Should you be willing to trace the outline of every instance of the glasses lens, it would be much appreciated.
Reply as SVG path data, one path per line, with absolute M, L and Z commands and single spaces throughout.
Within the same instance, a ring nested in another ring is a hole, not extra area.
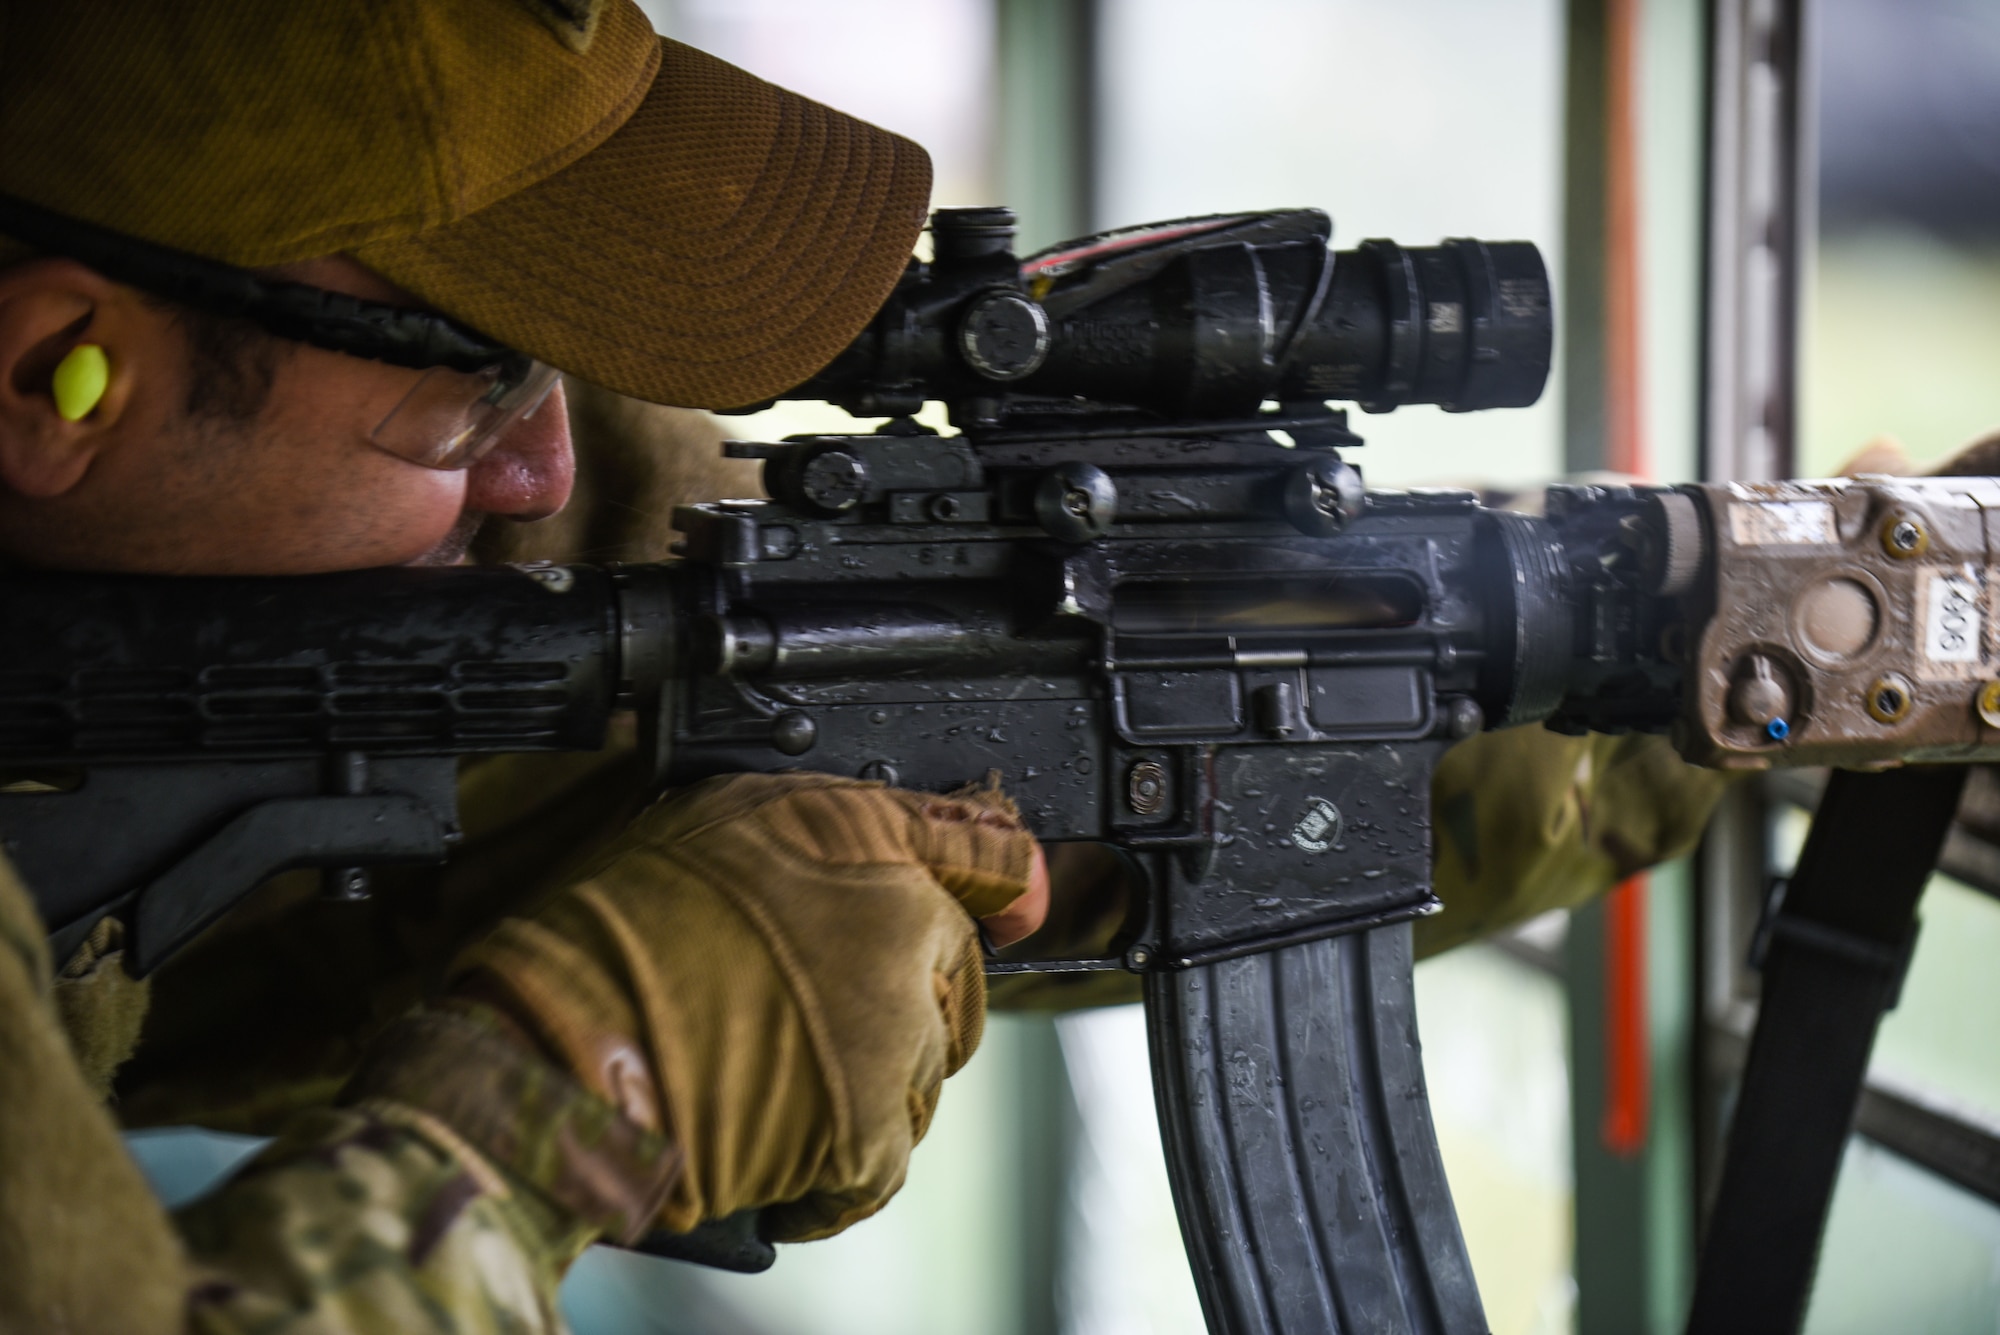
M 486 454 L 510 426 L 533 415 L 555 387 L 557 370 L 536 360 L 517 381 L 505 377 L 498 368 L 471 374 L 437 366 L 427 371 L 398 406 L 375 428 L 370 441 L 385 451 L 428 468 L 449 471 L 468 468 Z

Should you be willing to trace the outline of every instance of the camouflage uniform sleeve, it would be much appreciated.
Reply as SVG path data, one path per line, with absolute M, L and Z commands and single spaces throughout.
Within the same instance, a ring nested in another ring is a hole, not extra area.
M 25 891 L 4 859 L 0 859 L 0 1185 L 0 1331 L 163 1332 L 176 1329 L 184 1272 L 181 1251 L 169 1221 L 119 1141 L 118 1132 L 70 1053 L 51 999 L 53 979 L 42 926 Z M 106 1283 L 106 1258 L 116 1258 L 116 1283 Z
M 407 1332 L 411 1335 L 515 1335 L 564 1329 L 555 1298 L 560 1276 L 595 1234 L 514 1183 L 435 1120 L 400 1105 L 381 1102 L 362 1109 L 321 1109 L 296 1116 L 289 1131 L 223 1187 L 176 1216 L 188 1251 L 187 1329 L 209 1335 Z
M 679 1161 L 667 1146 L 638 1132 L 555 1068 L 473 1016 L 417 1013 L 373 1045 L 345 1106 L 294 1115 L 284 1134 L 230 1181 L 170 1219 L 140 1175 L 63 1032 L 42 926 L 23 887 L 0 858 L 0 1183 L 0 1330 L 146 1335 L 178 1331 L 368 1335 L 389 1331 L 466 1335 L 561 1331 L 555 1294 L 563 1272 L 587 1244 L 606 1232 L 629 1239 L 650 1219 Z M 97 968 L 120 968 L 115 954 L 94 961 Z
M 374 1335 L 516 1335 L 564 1329 L 555 1296 L 563 1272 L 600 1235 L 629 1243 L 649 1229 L 679 1174 L 683 1157 L 668 1140 L 633 1124 L 548 1061 L 494 1014 L 475 1004 L 420 1010 L 392 1027 L 374 1044 L 342 1096 L 348 1106 L 299 1113 L 285 1134 L 218 1191 L 182 1211 L 177 1218 L 191 1258 L 188 1329 L 210 1335 Z

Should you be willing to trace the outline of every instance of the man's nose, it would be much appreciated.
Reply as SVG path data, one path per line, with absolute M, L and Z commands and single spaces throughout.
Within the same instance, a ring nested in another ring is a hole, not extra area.
M 498 442 L 469 472 L 465 506 L 470 510 L 526 521 L 545 518 L 558 512 L 569 499 L 574 481 L 575 465 L 563 387 L 559 382 L 533 414 L 510 427 Z

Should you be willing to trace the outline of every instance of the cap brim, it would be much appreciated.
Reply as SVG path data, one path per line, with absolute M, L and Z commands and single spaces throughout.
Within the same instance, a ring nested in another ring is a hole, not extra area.
M 807 379 L 850 343 L 884 301 L 905 266 L 923 223 L 932 179 L 928 154 L 912 142 L 762 81 L 701 51 L 666 39 L 657 80 L 630 119 L 592 152 L 533 185 L 452 224 L 356 250 L 362 263 L 482 332 L 601 386 L 652 402 L 726 409 L 766 399 Z

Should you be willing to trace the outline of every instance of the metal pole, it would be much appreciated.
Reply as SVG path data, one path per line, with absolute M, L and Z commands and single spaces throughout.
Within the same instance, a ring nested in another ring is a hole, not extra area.
M 1014 209 L 1018 218 L 1017 251 L 1022 254 L 1088 231 L 1094 223 L 1097 122 L 1095 40 L 1098 10 L 1094 0 L 995 0 L 996 84 L 994 172 L 999 201 Z M 1052 1016 L 1028 1014 L 1010 1017 L 1022 1096 L 1015 1110 L 1021 1164 L 1028 1166 L 1019 1203 L 1018 1235 L 1019 1332 L 1023 1335 L 1053 1335 L 1064 1326 L 1059 1289 L 1070 1176 L 1073 1171 L 1078 1137 L 1075 1101 Z
M 1099 7 L 1094 0 L 998 0 L 998 146 L 996 174 L 1003 202 L 1015 209 L 1019 218 L 1018 249 L 1023 254 L 1096 228 L 1097 95 L 1096 40 Z
M 1794 468 L 1804 301 L 1816 224 L 1816 118 L 1809 0 L 1709 0 L 1708 104 L 1701 460 L 1705 479 L 1747 480 L 1790 476 Z M 1744 964 L 1768 869 L 1768 807 L 1760 786 L 1744 783 L 1725 797 L 1698 858 L 1697 991 L 1703 1011 L 1694 1058 L 1697 1207 L 1705 1207 L 1720 1167 L 1725 1109 L 1735 1077 L 1732 1064 L 1704 1036 L 1719 1029 L 1739 1028 L 1756 995 L 1756 981 Z

